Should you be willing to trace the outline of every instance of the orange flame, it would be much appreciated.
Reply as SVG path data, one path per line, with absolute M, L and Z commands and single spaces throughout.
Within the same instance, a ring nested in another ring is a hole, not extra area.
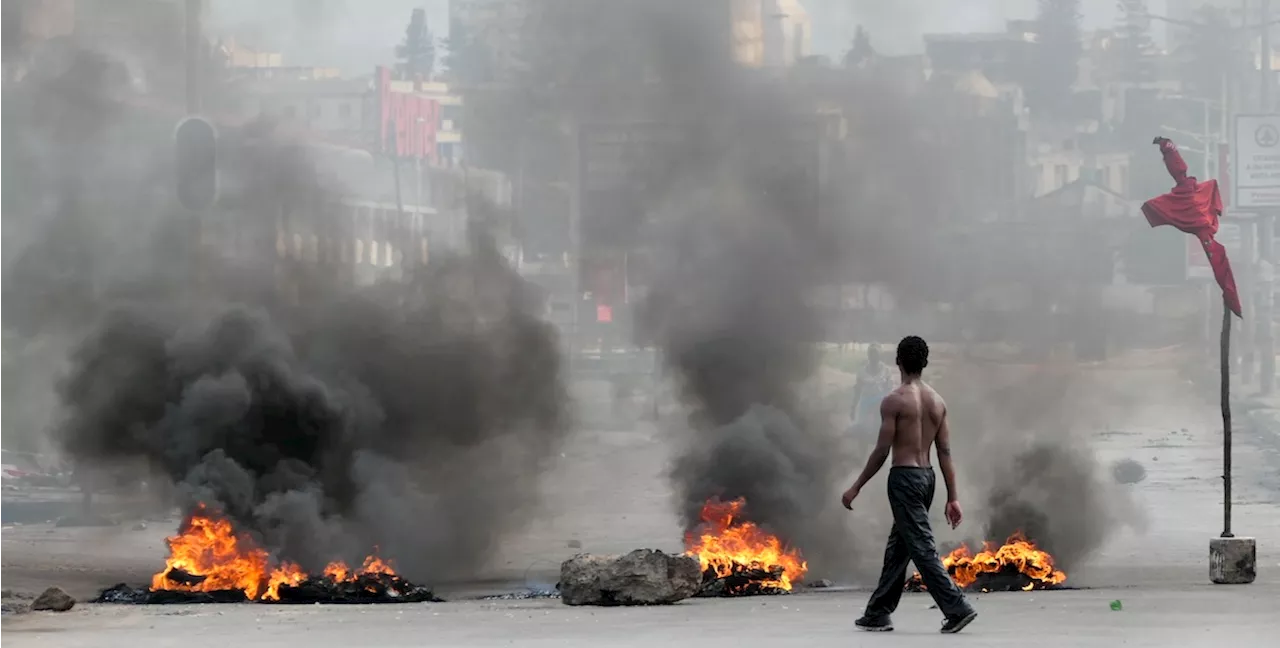
M 311 577 L 298 565 L 285 560 L 272 569 L 269 553 L 258 547 L 245 535 L 235 533 L 230 521 L 210 513 L 204 505 L 200 505 L 190 516 L 178 534 L 166 539 L 171 553 L 163 569 L 152 577 L 151 590 L 175 590 L 193 592 L 240 590 L 251 600 L 278 600 L 281 586 L 297 586 Z M 342 561 L 331 562 L 324 570 L 324 576 L 336 582 L 353 581 L 365 573 L 396 575 L 391 563 L 370 555 L 359 569 L 351 569 Z M 188 578 L 176 577 L 170 574 L 185 574 Z
M 1019 531 L 1010 536 L 999 548 L 992 542 L 984 543 L 983 551 L 973 555 L 967 546 L 962 545 L 941 559 L 943 564 L 952 575 L 957 585 L 962 588 L 968 588 L 976 582 L 981 574 L 1001 572 L 1011 566 L 1031 580 L 1023 589 L 1028 591 L 1040 587 L 1058 585 L 1066 581 L 1067 575 L 1063 571 L 1055 569 L 1055 562 L 1052 555 L 1038 548 L 1034 542 L 1029 540 Z M 919 582 L 920 577 L 918 573 L 911 578 L 915 582 Z
M 696 531 L 688 533 L 685 539 L 686 553 L 699 558 L 703 571 L 713 569 L 716 575 L 721 577 L 730 575 L 745 568 L 772 571 L 780 569 L 779 579 L 763 581 L 761 585 L 791 590 L 794 582 L 800 580 L 807 571 L 807 564 L 798 550 L 784 546 L 778 537 L 767 533 L 752 522 L 736 520 L 747 503 L 742 497 L 726 503 L 714 498 L 704 504 L 700 517 L 701 523 Z

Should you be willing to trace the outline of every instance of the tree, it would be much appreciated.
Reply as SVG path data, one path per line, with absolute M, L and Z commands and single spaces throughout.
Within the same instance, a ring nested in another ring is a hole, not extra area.
M 1131 83 L 1140 83 L 1152 80 L 1155 75 L 1153 56 L 1156 49 L 1150 33 L 1151 20 L 1145 0 L 1119 0 L 1119 17 L 1116 30 L 1116 40 L 1114 49 L 1116 57 L 1115 62 L 1118 80 Z
M 1234 66 L 1244 66 L 1247 59 L 1235 48 L 1235 37 L 1226 12 L 1220 8 L 1204 6 L 1196 13 L 1199 25 L 1187 31 L 1187 39 L 1177 50 L 1179 61 L 1178 72 L 1186 92 L 1197 97 L 1212 98 L 1219 96 L 1226 78 Z
M 855 36 L 850 49 L 845 55 L 844 60 L 845 67 L 850 68 L 855 68 L 862 67 L 869 63 L 875 56 L 875 52 L 871 44 L 870 37 L 862 25 L 858 25 L 855 32 Z
M 410 80 L 420 77 L 425 80 L 432 77 L 435 64 L 435 51 L 434 38 L 428 26 L 424 9 L 418 8 L 413 10 L 406 32 L 405 40 L 396 49 L 396 55 L 400 62 L 396 66 L 400 78 Z
M 1082 51 L 1080 33 L 1080 0 L 1039 0 L 1039 11 L 1036 22 L 1037 38 L 1024 84 L 1029 106 L 1037 113 L 1053 116 L 1069 117 L 1071 112 L 1073 88 L 1077 78 L 1079 59 Z

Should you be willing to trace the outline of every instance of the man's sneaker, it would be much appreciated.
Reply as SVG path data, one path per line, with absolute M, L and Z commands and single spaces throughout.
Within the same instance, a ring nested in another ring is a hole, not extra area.
M 969 624 L 977 618 L 977 611 L 971 611 L 963 615 L 945 619 L 940 633 L 949 634 L 958 633 Z
M 880 632 L 892 631 L 894 629 L 891 623 L 890 618 L 886 616 L 876 617 L 865 615 L 855 621 L 855 625 L 865 631 Z

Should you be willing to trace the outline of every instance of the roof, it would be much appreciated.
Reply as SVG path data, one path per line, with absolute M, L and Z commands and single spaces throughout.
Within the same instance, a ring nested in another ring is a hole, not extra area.
M 926 44 L 935 43 L 971 43 L 975 44 L 1005 42 L 1033 42 L 1034 34 L 1010 32 L 1005 32 L 946 33 L 925 34 L 923 38 Z

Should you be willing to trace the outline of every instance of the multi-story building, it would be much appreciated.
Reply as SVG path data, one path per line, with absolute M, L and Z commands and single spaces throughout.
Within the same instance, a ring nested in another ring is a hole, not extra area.
M 763 44 L 764 44 L 764 65 L 771 67 L 788 67 L 809 56 L 811 52 L 812 24 L 809 14 L 799 0 L 764 0 L 765 19 Z
M 1018 81 L 1022 70 L 1034 49 L 1035 36 L 1030 25 L 1024 21 L 1011 21 L 1005 31 L 988 33 L 956 33 L 928 34 L 924 36 L 926 54 L 934 70 L 945 72 L 965 72 L 978 69 L 987 79 L 996 84 Z
M 24 77 L 34 53 L 42 43 L 54 38 L 71 34 L 75 25 L 74 0 L 10 0 L 3 4 L 4 41 L 3 46 L 4 82 L 17 81 Z

